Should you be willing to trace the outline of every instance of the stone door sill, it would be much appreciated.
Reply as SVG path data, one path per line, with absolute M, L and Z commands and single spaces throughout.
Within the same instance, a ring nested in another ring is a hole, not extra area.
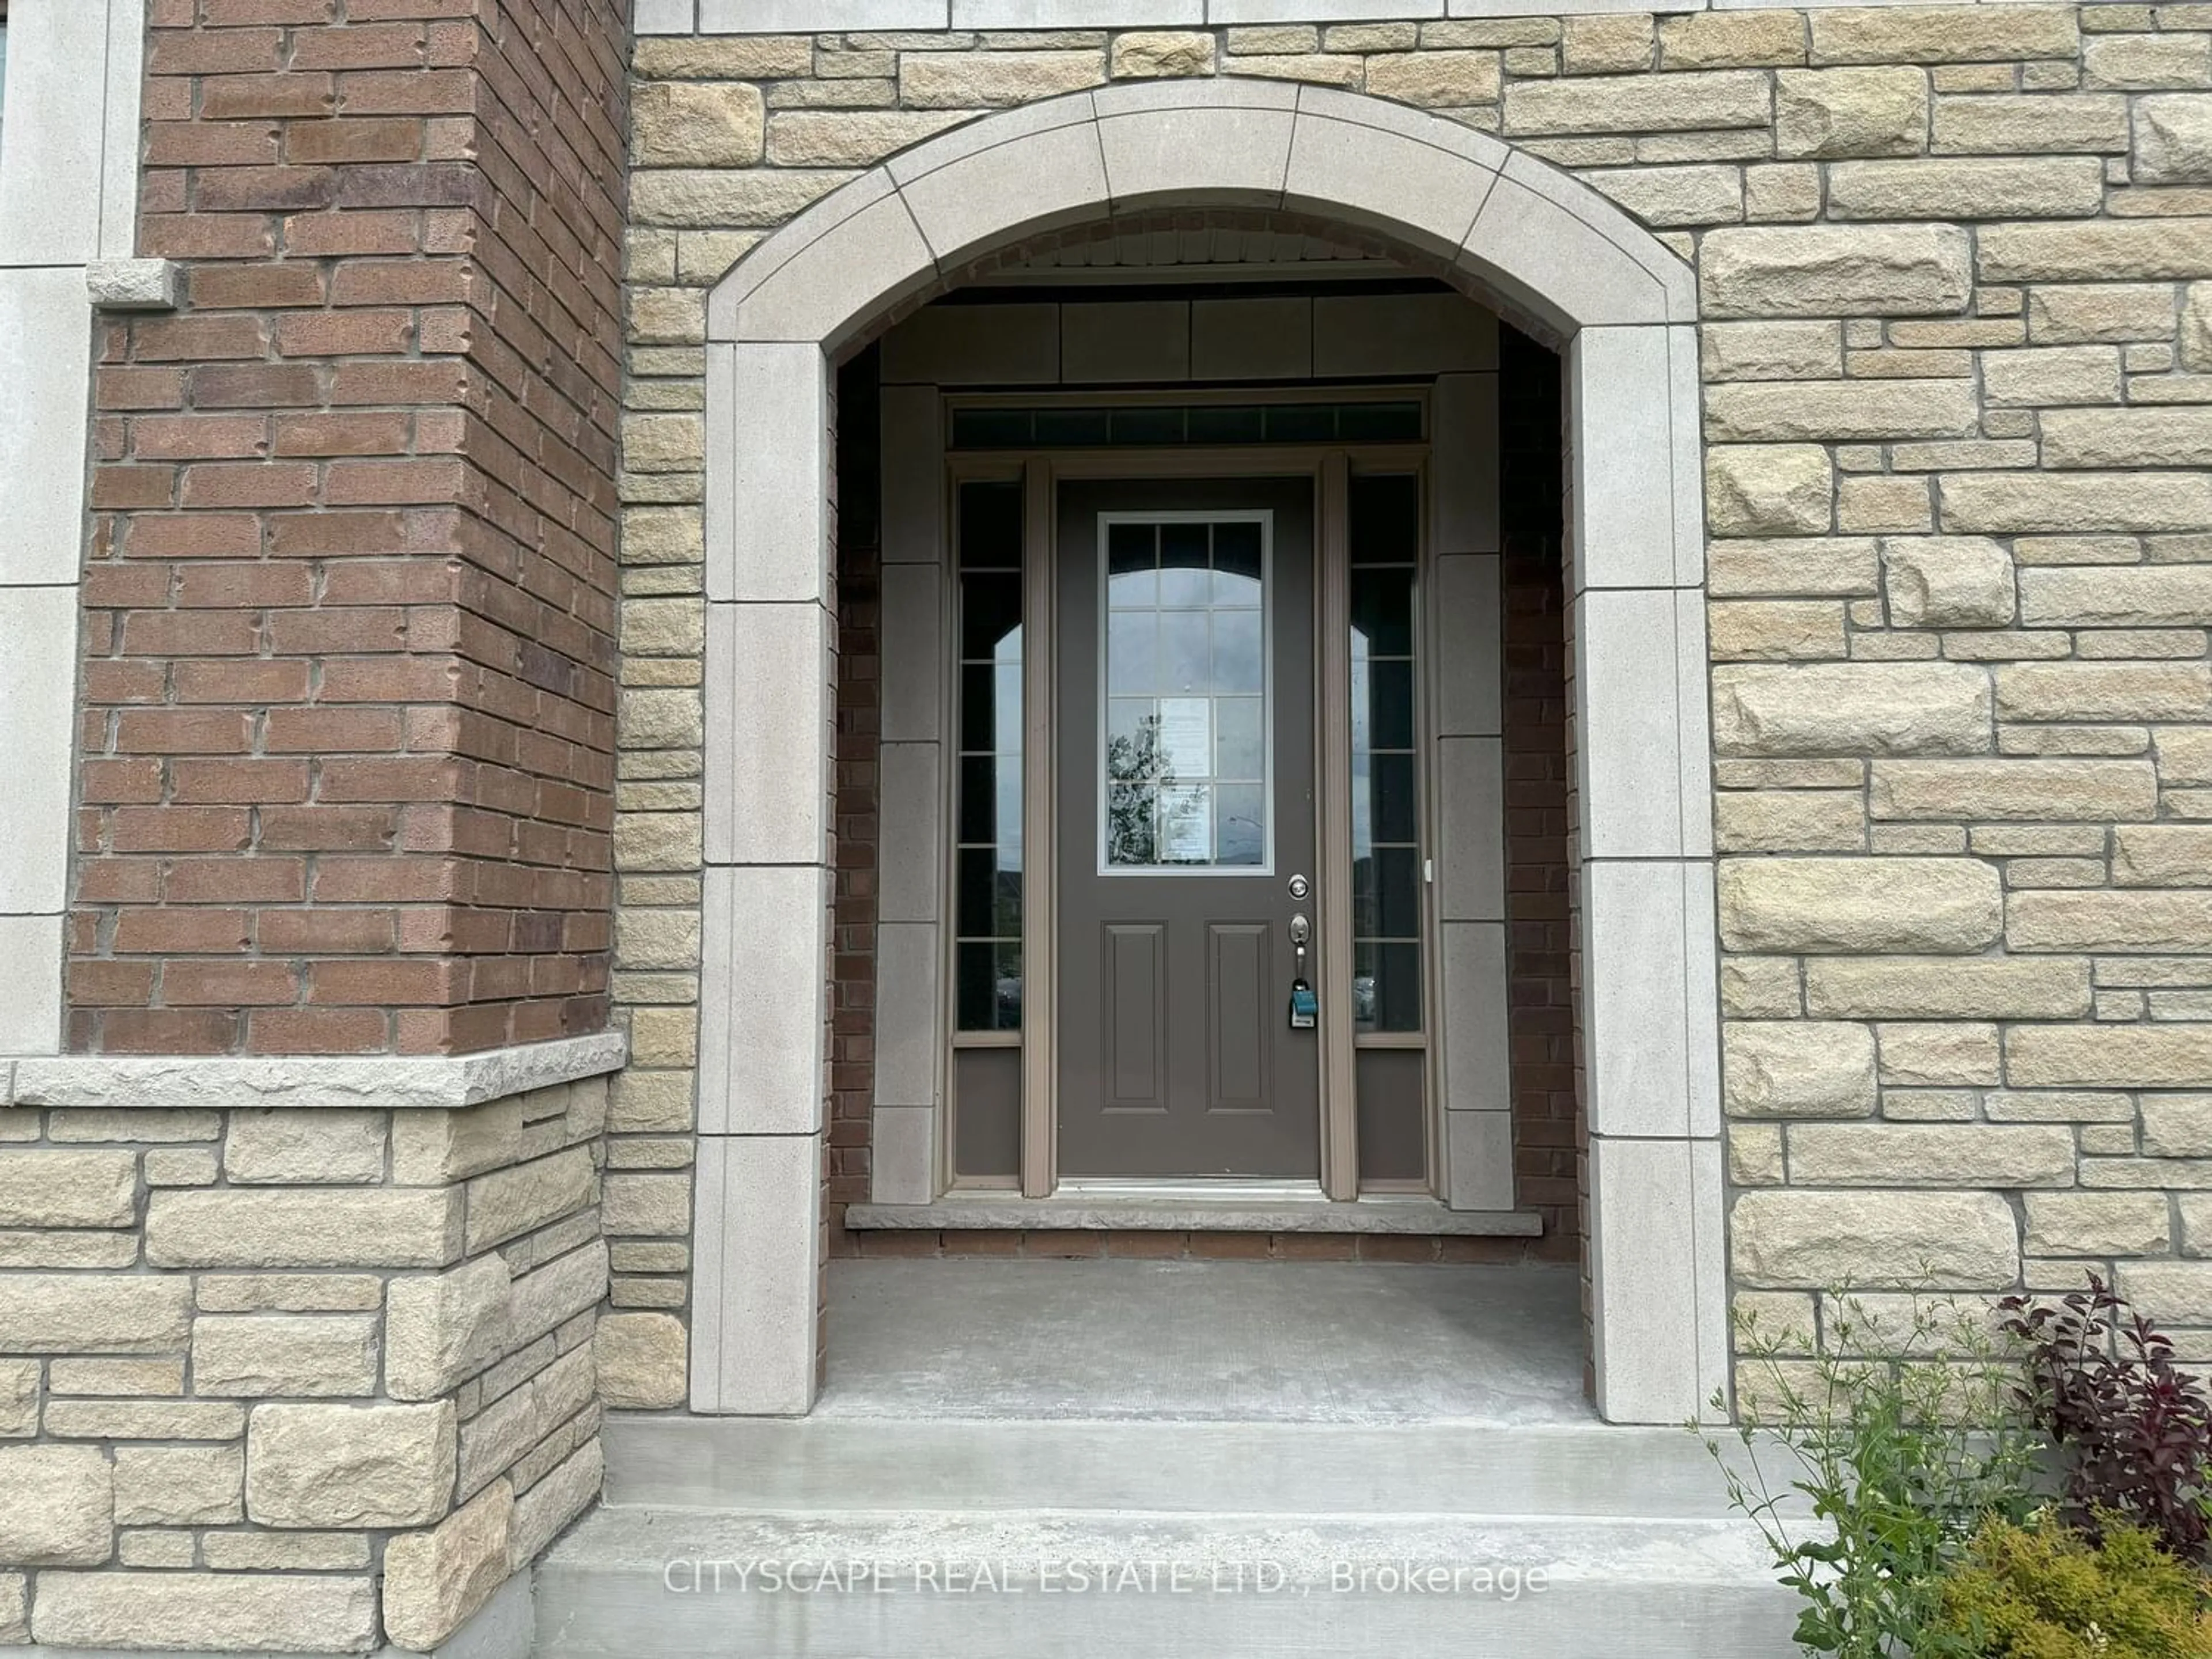
M 1431 1198 L 1371 1197 L 1340 1203 L 1321 1199 L 1156 1198 L 1109 1199 L 1085 1195 L 1033 1199 L 993 1194 L 951 1194 L 925 1205 L 861 1203 L 847 1206 L 844 1224 L 848 1230 L 1087 1230 L 1480 1236 L 1534 1237 L 1542 1235 L 1541 1216 L 1534 1211 L 1455 1211 Z

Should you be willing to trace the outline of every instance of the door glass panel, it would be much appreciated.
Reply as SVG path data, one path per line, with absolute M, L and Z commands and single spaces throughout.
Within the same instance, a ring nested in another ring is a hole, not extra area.
M 1264 672 L 1261 613 L 1258 609 L 1218 609 L 1213 612 L 1212 665 L 1213 688 L 1219 692 L 1257 693 L 1261 690 Z
M 1264 775 L 1264 761 L 1261 698 L 1224 696 L 1214 700 L 1213 708 L 1216 724 L 1216 775 L 1225 780 L 1262 781 Z
M 1109 691 L 1113 694 L 1152 691 L 1158 680 L 1159 618 L 1156 610 L 1148 605 L 1109 612 Z
M 1263 860 L 1265 848 L 1265 812 L 1263 787 L 1258 784 L 1220 783 L 1214 787 L 1219 817 L 1217 861 L 1224 866 L 1256 866 Z
M 1213 682 L 1209 665 L 1209 612 L 1204 609 L 1179 611 L 1164 610 L 1159 617 L 1160 671 L 1158 689 L 1202 703 Z M 1169 596 L 1176 587 L 1167 580 L 1176 575 L 1197 575 L 1202 583 L 1207 573 L 1163 570 L 1163 605 L 1171 602 Z M 1194 603 L 1204 605 L 1204 590 L 1201 586 Z
M 959 647 L 955 878 L 955 998 L 957 1027 L 963 1030 L 1019 1030 L 1023 981 L 1020 948 L 1023 905 L 1023 665 L 1022 486 L 1017 482 L 965 482 L 958 489 L 957 623 Z
M 1355 477 L 1349 493 L 1353 842 L 1354 1020 L 1361 1030 L 1404 1032 L 1422 1030 L 1422 863 L 1416 765 L 1415 597 L 1419 553 L 1419 488 L 1414 474 Z
M 1265 869 L 1269 858 L 1265 526 L 1259 516 L 1216 520 L 1194 515 L 1138 522 L 1105 521 L 1104 690 L 1100 779 L 1102 870 L 1110 872 L 1171 869 Z

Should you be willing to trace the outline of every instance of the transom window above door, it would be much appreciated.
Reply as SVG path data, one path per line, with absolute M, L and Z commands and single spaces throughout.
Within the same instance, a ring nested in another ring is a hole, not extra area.
M 1189 871 L 1266 873 L 1272 869 L 1269 639 L 1266 623 L 1271 514 L 1101 514 L 1103 666 L 1099 849 L 1101 873 Z

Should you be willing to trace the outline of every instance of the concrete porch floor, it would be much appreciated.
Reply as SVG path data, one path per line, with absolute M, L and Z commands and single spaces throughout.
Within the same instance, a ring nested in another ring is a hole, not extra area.
M 1576 1269 L 1568 1267 L 954 1258 L 832 1261 L 828 1269 L 827 1376 L 816 1417 L 1358 1423 L 1457 1421 L 1515 1425 L 1589 1424 L 1595 1419 L 1582 1392 L 1583 1342 Z
M 1705 1444 L 1680 1428 L 1605 1426 L 1582 1401 L 1577 1276 L 1571 1267 L 971 1259 L 835 1261 L 830 1270 L 827 1386 L 806 1418 L 616 1416 L 608 1421 L 606 1503 L 558 1544 L 536 1574 L 538 1659 L 1589 1659 L 1601 1654 L 1781 1659 L 1796 1613 L 1755 1528 L 1732 1514 Z M 699 1563 L 870 1563 L 870 1593 L 781 1595 L 744 1581 L 668 1577 Z M 1470 1567 L 1510 1575 L 1530 1593 L 1400 1594 Z M 991 1564 L 993 1593 L 969 1593 L 975 1563 Z M 1084 1563 L 1085 1593 L 1068 1592 L 1070 1563 Z M 969 1577 L 945 1594 L 951 1563 Z

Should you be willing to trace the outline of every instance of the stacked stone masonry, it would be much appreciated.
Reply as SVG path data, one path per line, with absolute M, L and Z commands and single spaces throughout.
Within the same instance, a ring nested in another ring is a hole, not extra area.
M 592 1078 L 457 1110 L 0 1109 L 0 1645 L 329 1652 L 434 1649 L 598 1497 L 602 1473 L 593 1336 L 608 1278 L 599 1204 L 607 1081 Z
M 640 38 L 634 56 L 623 507 L 616 995 L 634 1051 L 611 1101 L 607 1213 L 617 1308 L 684 1308 L 699 953 L 704 294 L 767 231 L 892 152 L 984 112 L 1135 77 L 1257 76 L 1363 91 L 1492 131 L 1604 191 L 1696 268 L 1700 295 L 1732 1272 L 1740 1303 L 1817 1316 L 1825 1285 L 2065 1285 L 2099 1264 L 2212 1359 L 2212 5 L 2020 5 L 1503 18 L 1158 30 Z M 623 1339 L 626 1403 L 668 1403 L 683 1394 L 682 1327 L 663 1316 Z

